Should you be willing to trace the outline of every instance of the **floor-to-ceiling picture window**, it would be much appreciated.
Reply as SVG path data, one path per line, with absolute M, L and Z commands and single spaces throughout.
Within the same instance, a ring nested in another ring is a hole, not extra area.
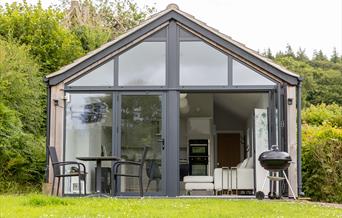
M 74 94 L 69 94 L 69 99 L 66 103 L 65 137 L 65 159 L 69 161 L 78 161 L 76 157 L 99 156 L 108 156 L 112 155 L 112 127 L 113 123 L 112 114 L 112 94 L 108 93 L 95 94 L 89 93 L 76 93 Z M 85 165 L 88 172 L 87 177 L 87 192 L 89 193 L 94 191 L 95 187 L 95 162 L 84 162 Z M 78 177 L 65 178 L 64 185 L 64 194 L 71 194 L 78 193 Z M 105 192 L 110 192 L 109 172 L 105 184 L 106 184 L 103 188 Z M 111 164 L 110 162 L 104 162 L 102 167 L 110 172 Z M 75 170 L 71 167 L 64 170 L 71 172 Z

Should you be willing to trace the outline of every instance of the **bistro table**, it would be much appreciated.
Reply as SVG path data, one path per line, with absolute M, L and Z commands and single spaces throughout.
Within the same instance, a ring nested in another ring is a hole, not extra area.
M 120 158 L 116 156 L 89 156 L 87 157 L 76 157 L 76 159 L 83 161 L 96 161 L 96 165 L 97 169 L 96 174 L 96 185 L 95 190 L 96 188 L 96 193 L 91 195 L 88 196 L 90 197 L 109 197 L 108 195 L 102 192 L 102 187 L 101 181 L 102 177 L 101 166 L 102 161 L 116 161 L 120 160 Z

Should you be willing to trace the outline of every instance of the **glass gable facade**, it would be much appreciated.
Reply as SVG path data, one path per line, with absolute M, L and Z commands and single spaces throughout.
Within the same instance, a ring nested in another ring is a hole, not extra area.
M 186 99 L 181 96 L 193 92 L 238 92 L 242 90 L 246 92 L 252 92 L 256 90 L 262 92 L 275 91 L 277 83 L 239 61 L 231 52 L 209 40 L 209 38 L 172 21 L 175 26 L 160 27 L 158 31 L 148 36 L 142 36 L 117 48 L 116 53 L 107 53 L 109 59 L 70 82 L 65 83 L 62 98 L 65 102 L 64 117 L 63 154 L 66 161 L 78 161 L 77 157 L 94 156 L 118 156 L 121 160 L 138 162 L 142 157 L 142 149 L 147 146 L 148 150 L 142 172 L 143 190 L 149 194 L 160 195 L 166 195 L 171 192 L 176 194 L 176 185 L 172 186 L 174 190 L 167 190 L 171 180 L 174 184 L 178 178 L 178 174 L 171 179 L 169 171 L 175 172 L 180 169 L 173 169 L 172 163 L 180 160 L 170 155 L 178 155 L 179 143 L 179 122 L 180 107 L 184 106 L 184 111 L 194 117 L 202 113 L 209 118 L 214 111 L 216 96 L 208 97 L 212 102 L 213 108 L 202 99 Z M 120 194 L 134 195 L 139 193 L 140 185 L 138 180 L 121 177 L 116 185 Z M 111 177 L 113 162 L 104 160 L 101 171 L 107 181 L 102 184 L 103 192 L 109 194 L 114 186 Z M 96 162 L 84 162 L 89 172 L 87 179 L 87 192 L 95 192 Z M 77 194 L 77 181 L 72 179 L 63 181 L 65 194 Z M 140 168 L 122 166 L 118 172 L 137 174 Z M 201 106 L 196 107 L 192 101 L 198 101 Z

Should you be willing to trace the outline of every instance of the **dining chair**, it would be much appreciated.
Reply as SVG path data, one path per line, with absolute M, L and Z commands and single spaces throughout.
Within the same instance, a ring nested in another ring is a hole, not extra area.
M 143 169 L 147 153 L 149 146 L 145 145 L 144 144 L 141 159 L 140 161 L 132 161 L 126 160 L 114 162 L 112 169 L 113 171 L 112 175 L 113 175 L 114 186 L 114 190 L 113 195 L 116 196 L 117 194 L 118 183 L 117 182 L 118 177 L 129 177 L 138 178 L 139 182 L 139 187 L 140 197 L 143 197 L 143 183 L 142 179 L 143 175 Z M 137 168 L 137 173 L 128 174 L 122 173 L 119 172 L 119 167 L 123 165 L 128 165 L 133 166 Z
M 154 159 L 150 160 L 147 160 L 146 163 L 146 173 L 148 178 L 149 178 L 145 193 L 146 191 L 147 193 L 150 184 L 152 181 L 156 181 L 156 190 L 158 193 L 159 189 L 159 183 L 161 179 L 161 174 L 159 166 L 158 161 Z
M 58 196 L 60 181 L 61 178 L 70 177 L 78 177 L 78 181 L 79 195 L 81 195 L 81 181 L 85 182 L 84 183 L 84 195 L 86 195 L 86 169 L 84 164 L 79 162 L 73 161 L 62 161 L 64 162 L 59 161 L 57 155 L 56 150 L 54 146 L 49 146 L 48 151 L 49 151 L 49 155 L 51 159 L 53 171 L 53 182 L 51 191 L 51 195 L 53 195 L 55 182 L 56 177 L 58 179 L 56 195 Z M 73 170 L 72 172 L 65 172 L 65 170 L 61 170 L 61 167 L 65 167 L 66 166 L 71 166 Z M 82 167 L 83 169 L 80 168 Z

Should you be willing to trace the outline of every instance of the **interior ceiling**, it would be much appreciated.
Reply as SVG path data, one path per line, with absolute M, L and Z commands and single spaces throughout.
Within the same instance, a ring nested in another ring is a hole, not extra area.
M 216 93 L 218 94 L 214 94 L 214 104 L 216 104 L 236 115 L 243 119 L 247 119 L 253 110 L 258 104 L 261 100 L 263 95 L 266 95 L 263 93 L 238 93 L 234 94 L 220 93 Z

